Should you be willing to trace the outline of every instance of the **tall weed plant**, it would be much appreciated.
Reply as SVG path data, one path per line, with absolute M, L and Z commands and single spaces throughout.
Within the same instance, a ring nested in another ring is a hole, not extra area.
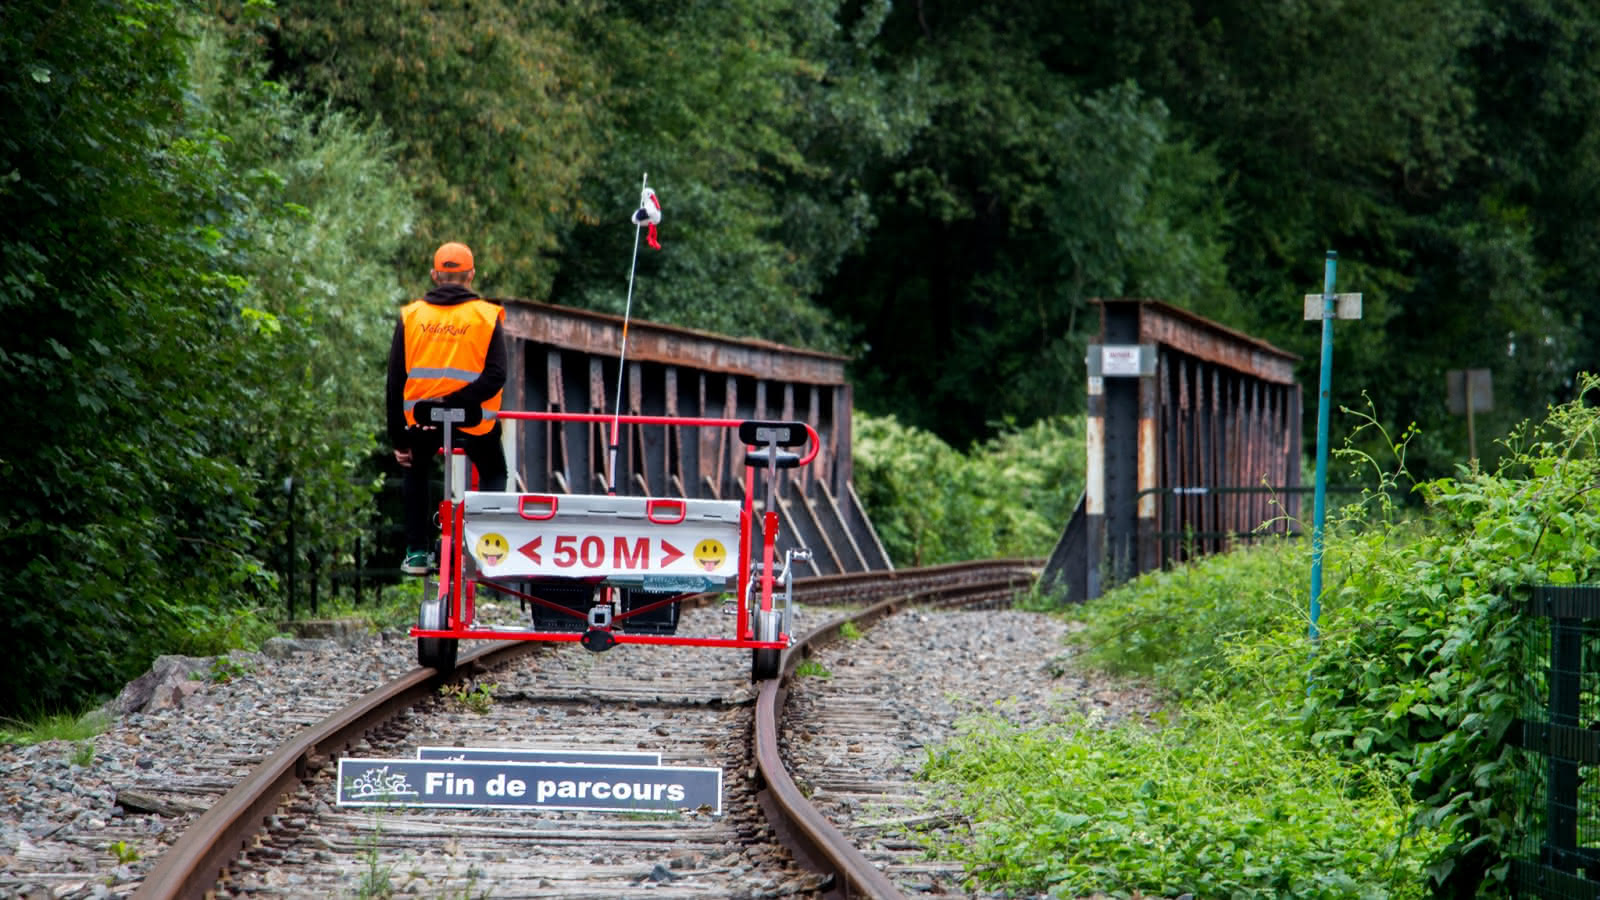
M 1551 409 L 1543 423 L 1526 423 L 1510 431 L 1494 473 L 1462 466 L 1455 477 L 1427 481 L 1417 486 L 1428 506 L 1425 529 L 1393 524 L 1341 535 L 1326 600 L 1323 638 L 1311 661 L 1304 715 L 1315 745 L 1338 753 L 1348 760 L 1379 764 L 1404 777 L 1420 807 L 1418 825 L 1446 829 L 1454 839 L 1434 857 L 1432 871 L 1442 893 L 1463 896 L 1492 895 L 1505 891 L 1510 857 L 1533 822 L 1533 811 L 1544 802 L 1519 786 L 1521 754 L 1504 741 L 1532 687 L 1525 659 L 1542 623 L 1523 613 L 1532 586 L 1592 583 L 1600 573 L 1600 500 L 1594 489 L 1600 482 L 1600 412 L 1593 407 L 1600 378 L 1583 375 L 1577 400 Z
M 1429 894 L 1427 868 L 1450 841 L 1445 830 L 1420 826 L 1404 773 L 1310 741 L 1303 714 L 1311 649 L 1305 591 L 1311 553 L 1304 539 L 1271 536 L 1263 542 L 1138 577 L 1096 599 L 1077 613 L 1084 626 L 1073 638 L 1086 664 L 1153 683 L 1172 705 L 1157 716 L 1162 728 L 1128 722 L 1109 728 L 1070 713 L 1062 724 L 1031 733 L 979 728 L 933 757 L 926 774 L 955 787 L 974 810 L 987 809 L 970 845 L 956 850 L 982 878 L 1010 889 L 1045 890 L 1062 897 L 1108 891 L 1112 896 L 1341 897 L 1420 897 Z M 1352 505 L 1346 525 L 1361 513 Z
M 1280 673 L 1269 667 L 1239 664 L 1242 654 L 1259 658 L 1265 646 L 1276 654 L 1280 636 L 1290 637 L 1291 669 L 1304 658 L 1308 619 L 1305 584 L 1311 556 L 1305 540 L 1274 535 L 1226 554 L 1199 558 L 1190 564 L 1142 574 L 1079 611 L 1085 627 L 1073 639 L 1093 665 L 1116 674 L 1150 679 L 1174 697 L 1187 697 L 1199 691 L 1229 695 L 1275 693 Z

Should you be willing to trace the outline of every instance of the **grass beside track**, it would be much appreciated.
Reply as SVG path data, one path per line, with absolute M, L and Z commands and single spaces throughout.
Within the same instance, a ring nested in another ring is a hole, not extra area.
M 1353 763 L 1311 743 L 1299 714 L 1304 695 L 1305 621 L 1292 580 L 1308 569 L 1307 552 L 1299 542 L 1275 541 L 1265 546 L 1202 560 L 1190 567 L 1143 577 L 1072 613 L 1087 626 L 1076 637 L 1080 647 L 1058 667 L 1088 666 L 1154 682 L 1170 697 L 1161 721 L 1108 724 L 1065 709 L 1052 725 L 1025 730 L 988 717 L 965 721 L 959 738 L 930 751 L 922 775 L 946 789 L 973 824 L 969 839 L 929 849 L 961 860 L 985 888 L 1071 897 L 1092 895 L 1263 898 L 1421 897 L 1428 894 L 1427 863 L 1445 841 L 1439 834 L 1410 827 L 1415 811 L 1400 778 L 1379 766 Z

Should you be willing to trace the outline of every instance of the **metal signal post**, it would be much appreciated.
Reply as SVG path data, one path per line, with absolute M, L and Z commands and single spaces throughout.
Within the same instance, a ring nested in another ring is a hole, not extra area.
M 1359 319 L 1361 315 L 1361 294 L 1334 294 L 1337 262 L 1337 252 L 1329 250 L 1326 255 L 1323 293 L 1305 295 L 1306 320 L 1320 319 L 1322 323 L 1321 358 L 1318 403 L 1317 456 L 1315 475 L 1311 581 L 1309 607 L 1309 638 L 1314 641 L 1319 639 L 1318 623 L 1320 616 L 1323 585 L 1322 568 L 1326 511 L 1326 480 L 1331 393 L 1333 322 L 1336 318 Z

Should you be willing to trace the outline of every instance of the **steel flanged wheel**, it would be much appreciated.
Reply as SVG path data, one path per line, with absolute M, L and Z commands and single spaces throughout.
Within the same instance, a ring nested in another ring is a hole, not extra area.
M 443 673 L 451 672 L 455 668 L 458 651 L 458 640 L 454 638 L 418 637 L 417 642 L 417 657 L 419 666 L 433 668 Z M 431 578 L 424 582 L 424 597 L 419 612 L 418 627 L 427 630 L 443 630 L 446 626 L 445 601 L 437 596 L 438 584 Z
M 751 678 L 753 682 L 757 682 L 777 677 L 779 673 L 780 650 L 771 648 L 757 648 L 752 651 L 752 661 Z

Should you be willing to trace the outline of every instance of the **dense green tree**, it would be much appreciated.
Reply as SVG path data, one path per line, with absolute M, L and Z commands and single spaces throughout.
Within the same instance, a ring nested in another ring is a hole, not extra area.
M 886 25 L 884 42 L 922 74 L 921 93 L 930 117 L 903 155 L 877 168 L 868 184 L 877 225 L 860 254 L 849 259 L 823 296 L 835 313 L 857 323 L 866 348 L 857 371 L 861 402 L 964 444 L 1007 416 L 1024 420 L 1082 409 L 1083 347 L 1096 322 L 1090 299 L 1099 296 L 1157 296 L 1187 305 L 1226 304 L 1221 174 L 1208 155 L 1173 129 L 1167 109 L 1128 83 L 1088 92 L 1050 63 L 1056 35 L 1042 6 L 1029 15 L 980 3 L 932 10 L 897 10 Z
M 12 488 L 0 513 L 0 599 L 46 692 L 0 696 L 3 709 L 79 695 L 106 684 L 161 647 L 216 641 L 230 603 L 272 596 L 286 476 L 300 481 L 308 540 L 342 542 L 367 515 L 371 476 L 359 476 L 379 425 L 382 358 L 395 304 L 422 290 L 428 250 L 447 237 L 474 243 L 489 292 L 621 312 L 641 172 L 665 203 L 661 251 L 640 250 L 635 315 L 727 333 L 857 352 L 858 401 L 962 447 L 1003 428 L 1081 409 L 1084 347 L 1097 326 L 1094 296 L 1150 296 L 1183 306 L 1302 354 L 1301 384 L 1315 385 L 1320 329 L 1302 319 L 1299 297 L 1320 287 L 1323 251 L 1341 252 L 1340 289 L 1364 292 L 1365 319 L 1336 327 L 1335 404 L 1372 405 L 1383 422 L 1422 424 L 1407 462 L 1419 477 L 1442 472 L 1464 455 L 1463 423 L 1444 409 L 1444 370 L 1483 366 L 1495 372 L 1497 412 L 1479 419 L 1479 453 L 1493 460 L 1492 437 L 1570 390 L 1574 370 L 1600 367 L 1594 235 L 1600 203 L 1600 13 L 1572 0 L 1354 0 L 1339 5 L 1177 0 L 908 4 L 880 0 L 700 3 L 232 0 L 218 5 L 20 0 L 0 13 L 0 99 L 9 113 L 0 173 L 0 303 L 14 327 L 0 338 L 0 375 L 20 426 L 0 438 L 0 473 Z
M 415 243 L 416 187 L 397 174 L 397 152 L 386 132 L 358 123 L 355 116 L 325 107 L 311 108 L 278 83 L 263 79 L 264 64 L 248 53 L 249 42 L 230 41 L 215 20 L 193 19 L 190 80 L 195 101 L 193 115 L 211 120 L 229 139 L 223 144 L 225 165 L 240 181 L 230 204 L 236 230 L 248 235 L 228 263 L 244 281 L 240 307 L 251 327 L 251 344 L 231 382 L 244 390 L 230 453 L 256 475 L 272 502 L 253 539 L 281 573 L 289 563 L 281 555 L 289 512 L 277 486 L 295 479 L 299 546 L 346 553 L 373 516 L 374 472 L 368 463 L 383 425 L 383 368 L 399 305 L 419 295 L 427 285 L 426 263 L 401 266 L 399 281 L 392 261 Z
M 896 132 L 875 99 L 883 79 L 862 63 L 870 49 L 871 17 L 849 33 L 837 23 L 838 2 L 791 4 L 754 0 L 728 5 L 459 3 L 423 6 L 398 0 L 328 4 L 287 0 L 259 32 L 278 77 L 348 109 L 378 116 L 402 141 L 403 166 L 418 182 L 424 207 L 418 245 L 429 247 L 445 236 L 470 240 L 483 260 L 483 285 L 493 293 L 622 312 L 641 175 L 648 173 L 666 208 L 665 249 L 640 257 L 636 312 L 660 321 L 815 345 L 838 345 L 837 331 L 811 300 L 843 251 L 857 242 L 867 225 L 865 198 L 847 185 L 862 155 L 857 124 L 867 119 L 887 142 Z M 847 99 L 836 85 L 846 79 L 854 88 Z
M 1421 1 L 1286 5 L 1247 0 L 1201 5 L 1186 0 L 1092 1 L 1066 7 L 961 3 L 897 8 L 883 29 L 883 54 L 891 66 L 917 59 L 934 113 L 908 153 L 879 170 L 872 187 L 878 224 L 868 246 L 824 292 L 831 309 L 856 322 L 866 351 L 860 373 L 863 400 L 958 439 L 979 435 L 998 411 L 1034 416 L 1081 402 L 1081 347 L 1094 316 L 1081 298 L 1098 294 L 1148 295 L 1196 310 L 1302 355 L 1301 383 L 1316 385 L 1320 329 L 1301 318 L 1299 295 L 1320 289 L 1324 250 L 1341 252 L 1340 288 L 1365 294 L 1365 318 L 1337 327 L 1333 403 L 1361 407 L 1366 393 L 1384 421 L 1424 425 L 1410 452 L 1415 472 L 1442 472 L 1465 456 L 1464 422 L 1445 410 L 1444 371 L 1451 368 L 1490 367 L 1499 386 L 1497 411 L 1479 419 L 1479 453 L 1493 458 L 1492 436 L 1563 394 L 1592 351 L 1592 230 L 1597 192 L 1593 111 L 1600 103 L 1593 58 L 1600 13 L 1555 0 L 1492 4 Z M 1066 140 L 1045 140 L 1053 119 L 1065 124 Z M 928 383 L 939 400 L 930 406 L 913 400 Z M 1058 201 L 1052 215 L 1036 215 L 1042 195 Z M 1149 120 L 1143 127 L 1117 112 L 1136 110 Z M 1336 442 L 1350 421 L 1335 415 Z
M 308 113 L 270 85 L 251 89 L 216 45 L 195 44 L 185 33 L 180 4 L 88 2 L 11 4 L 0 32 L 0 100 L 10 112 L 0 190 L 7 211 L 0 229 L 0 304 L 10 325 L 0 337 L 0 377 L 13 425 L 0 434 L 0 474 L 8 488 L 0 514 L 0 609 L 7 623 L 4 652 L 25 678 L 9 678 L 0 689 L 0 713 L 78 703 L 139 673 L 155 653 L 212 650 L 239 638 L 247 603 L 278 600 L 264 558 L 272 550 L 278 475 L 286 468 L 308 480 L 309 527 L 348 533 L 365 490 L 349 483 L 350 463 L 373 445 L 377 400 L 357 394 L 358 360 L 377 352 L 395 286 L 369 258 L 393 258 L 396 237 L 409 222 L 410 200 L 383 158 L 383 142 L 347 121 Z
M 1479 454 L 1494 455 L 1489 437 L 1560 396 L 1577 365 L 1574 326 L 1578 309 L 1550 279 L 1574 257 L 1571 236 L 1596 193 L 1584 180 L 1595 164 L 1580 151 L 1595 104 L 1592 51 L 1595 14 L 1570 3 L 1487 4 L 1415 0 L 1329 4 L 1273 4 L 1247 0 L 1201 5 L 1185 0 L 1153 0 L 1130 4 L 1093 0 L 1064 13 L 1056 64 L 1097 86 L 1132 78 L 1165 103 L 1187 132 L 1212 149 L 1228 176 L 1228 283 L 1242 302 L 1218 317 L 1302 355 L 1301 384 L 1317 384 L 1321 329 L 1301 319 L 1300 294 L 1320 290 L 1324 250 L 1341 252 L 1339 288 L 1365 294 L 1364 320 L 1336 326 L 1333 403 L 1361 407 L 1365 392 L 1385 422 L 1423 424 L 1423 434 L 1410 448 L 1413 472 L 1441 473 L 1465 457 L 1464 422 L 1445 411 L 1445 369 L 1492 368 L 1499 388 L 1496 415 L 1479 418 Z M 1351 421 L 1334 416 L 1336 433 Z
M 190 596 L 176 584 L 223 582 L 238 574 L 239 535 L 251 525 L 254 486 L 239 464 L 216 455 L 218 424 L 232 421 L 231 398 L 217 379 L 245 335 L 236 279 L 219 266 L 221 197 L 228 189 L 219 163 L 221 136 L 183 124 L 183 49 L 173 8 L 159 3 L 128 11 L 117 3 L 13 4 L 0 31 L 0 101 L 8 111 L 3 186 L 6 214 L 0 222 L 0 303 L 9 326 L 0 338 L 0 377 L 12 426 L 0 430 L 0 476 L 7 485 L 7 501 L 0 513 L 0 600 L 5 606 L 7 657 L 30 677 L 5 679 L 0 708 L 8 711 L 79 695 L 129 672 L 128 650 L 171 635 L 154 634 Z
M 608 81 L 618 86 L 606 150 L 581 188 L 582 207 L 608 211 L 596 221 L 578 223 L 565 246 L 554 301 L 622 313 L 633 232 L 627 218 L 636 206 L 641 173 L 647 173 L 664 206 L 663 251 L 641 250 L 635 314 L 725 333 L 838 349 L 842 334 L 814 300 L 846 252 L 860 245 L 873 224 L 863 173 L 898 152 L 921 119 L 920 99 L 906 89 L 904 78 L 878 70 L 876 37 L 888 4 L 875 2 L 853 15 L 837 0 L 797 3 L 745 0 L 729 4 L 613 3 L 590 51 L 608 62 Z
M 425 272 L 433 248 L 444 240 L 464 240 L 474 247 L 484 288 L 505 296 L 546 297 L 557 267 L 554 257 L 561 236 L 574 220 L 596 220 L 610 212 L 584 207 L 575 188 L 603 145 L 606 101 L 612 94 L 599 60 L 580 51 L 579 35 L 605 26 L 598 3 L 449 0 L 426 4 L 400 0 L 279 0 L 265 23 L 244 11 L 237 21 L 258 34 L 272 63 L 272 76 L 359 115 L 378 117 L 400 143 L 402 168 L 415 182 L 423 210 L 402 264 Z
M 1600 11 L 1591 4 L 1554 0 L 1489 3 L 1469 51 L 1482 147 L 1471 171 L 1482 197 L 1480 222 L 1501 223 L 1526 239 L 1514 249 L 1528 258 L 1515 274 L 1526 286 L 1491 352 L 1474 354 L 1475 364 L 1495 368 L 1497 380 L 1508 372 L 1501 360 L 1514 364 L 1496 399 L 1505 411 L 1499 418 L 1510 423 L 1524 417 L 1519 405 L 1508 402 L 1517 397 L 1567 399 L 1576 389 L 1575 373 L 1600 371 L 1600 315 L 1595 311 L 1600 267 L 1600 115 Z M 1483 282 L 1476 277 L 1461 287 L 1474 294 Z M 1510 245 L 1499 242 L 1503 257 Z

